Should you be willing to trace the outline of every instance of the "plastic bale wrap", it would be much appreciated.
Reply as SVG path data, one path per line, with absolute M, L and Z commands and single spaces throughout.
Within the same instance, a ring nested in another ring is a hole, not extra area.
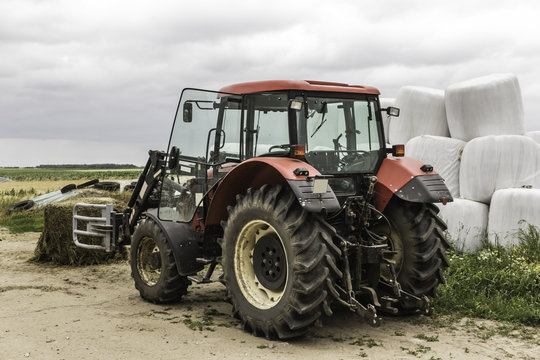
M 385 140 L 388 144 L 389 138 L 389 127 L 391 120 L 391 116 L 390 116 L 385 112 L 387 111 L 381 111 L 381 115 L 383 122 L 384 132 L 385 136 Z M 385 109 L 391 106 L 394 106 L 395 102 L 395 98 L 381 98 L 383 97 L 379 98 L 381 109 Z
M 400 116 L 391 120 L 389 128 L 389 142 L 392 144 L 404 144 L 411 138 L 421 135 L 449 136 L 448 126 L 446 116 L 444 91 L 430 88 L 413 86 L 406 86 L 401 88 L 398 92 L 395 103 L 396 107 L 400 108 Z
M 514 188 L 497 190 L 493 195 L 489 213 L 489 217 L 488 236 L 491 243 L 497 243 L 504 246 L 513 245 L 517 245 L 518 240 L 515 233 L 520 229 L 526 230 L 529 224 L 535 226 L 540 227 L 540 189 L 536 189 Z
M 115 209 L 123 209 L 126 204 L 120 201 L 102 197 L 96 198 L 90 198 L 79 199 L 70 199 L 66 201 L 47 205 L 44 209 L 44 228 L 36 246 L 32 260 L 40 262 L 51 262 L 56 264 L 77 266 L 88 265 L 103 263 L 115 258 L 116 254 L 98 250 L 89 250 L 77 247 L 73 242 L 72 227 L 73 206 L 78 202 L 83 202 L 97 204 L 113 204 Z M 86 216 L 101 216 L 101 210 L 97 209 L 84 208 L 80 208 L 78 214 Z M 101 238 L 85 237 L 83 242 L 95 245 L 101 245 Z M 86 230 L 86 223 L 82 221 L 78 223 L 80 230 Z
M 499 136 L 489 136 L 476 138 L 467 143 L 463 151 L 460 170 L 460 197 L 489 204 L 492 195 L 498 189 L 527 186 L 540 187 L 540 148 L 530 137 L 515 135 L 503 135 Z
M 520 88 L 517 77 L 512 74 L 496 74 L 478 78 L 462 82 L 456 83 L 448 87 L 445 94 L 446 108 L 450 133 L 452 137 L 467 141 L 480 136 L 510 134 L 523 135 L 525 131 L 523 106 Z
M 453 197 L 455 198 L 459 197 L 459 176 L 461 157 L 462 151 L 466 143 L 462 140 L 445 137 L 427 135 L 424 135 L 413 138 L 407 142 L 405 152 L 406 156 L 415 158 L 425 163 L 433 166 L 435 171 L 439 173 L 443 178 Z
M 464 199 L 454 199 L 454 201 L 446 205 L 436 204 L 440 209 L 439 215 L 447 224 L 448 228 L 447 230 L 450 236 L 450 241 L 457 250 L 463 251 L 472 252 L 481 247 L 483 240 L 486 236 L 488 221 L 489 207 L 485 204 Z
M 540 131 L 530 131 L 532 132 L 527 132 L 526 135 L 527 136 L 531 138 L 537 143 L 540 145 Z

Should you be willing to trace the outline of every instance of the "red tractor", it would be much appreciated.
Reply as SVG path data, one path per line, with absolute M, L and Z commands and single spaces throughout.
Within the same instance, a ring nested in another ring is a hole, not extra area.
M 139 180 L 127 209 L 121 214 L 104 207 L 102 219 L 93 219 L 75 214 L 74 238 L 79 247 L 114 249 L 131 244 L 131 268 L 136 287 L 144 299 L 156 303 L 179 302 L 192 282 L 208 283 L 218 263 L 224 268 L 219 280 L 226 286 L 233 310 L 246 329 L 257 335 L 287 339 L 302 335 L 324 316 L 330 316 L 337 305 L 356 312 L 373 325 L 380 325 L 379 313 L 399 314 L 420 311 L 429 313 L 431 309 L 428 297 L 433 296 L 439 283 L 444 282 L 443 270 L 448 264 L 445 254 L 448 244 L 443 235 L 446 226 L 437 216 L 438 208 L 431 203 L 453 201 L 443 179 L 430 166 L 403 156 L 403 146 L 386 147 L 381 114 L 399 115 L 399 108 L 380 109 L 377 88 L 315 81 L 261 81 L 228 86 L 217 92 L 189 89 L 182 92 L 167 152 L 150 151 L 150 158 Z M 81 235 L 103 236 L 103 247 L 81 243 Z M 89 222 L 87 231 L 77 230 L 76 220 Z M 207 266 L 206 274 L 197 276 Z

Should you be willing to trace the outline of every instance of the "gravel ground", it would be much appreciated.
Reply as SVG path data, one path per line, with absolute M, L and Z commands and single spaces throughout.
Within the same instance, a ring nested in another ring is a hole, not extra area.
M 540 359 L 540 337 L 538 328 L 526 328 L 527 337 L 518 331 L 501 335 L 501 323 L 468 319 L 454 320 L 438 317 L 430 318 L 415 316 L 403 318 L 385 318 L 381 327 L 372 329 L 349 311 L 342 311 L 325 321 L 323 327 L 313 329 L 308 336 L 294 341 L 283 342 L 254 337 L 242 330 L 238 321 L 231 317 L 231 305 L 224 301 L 225 289 L 220 283 L 191 286 L 187 295 L 180 304 L 162 306 L 144 302 L 134 288 L 127 263 L 80 267 L 62 267 L 28 262 L 36 245 L 39 233 L 11 234 L 5 228 L 0 231 L 0 359 L 171 359 L 175 358 L 192 359 L 212 358 L 227 359 L 399 359 Z

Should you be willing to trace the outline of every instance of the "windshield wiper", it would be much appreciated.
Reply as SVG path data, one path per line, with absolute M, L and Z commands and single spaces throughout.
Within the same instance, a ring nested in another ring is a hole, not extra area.
M 322 116 L 321 122 L 313 132 L 311 135 L 311 138 L 315 135 L 322 126 L 326 121 L 325 117 L 325 113 L 323 113 L 323 118 Z

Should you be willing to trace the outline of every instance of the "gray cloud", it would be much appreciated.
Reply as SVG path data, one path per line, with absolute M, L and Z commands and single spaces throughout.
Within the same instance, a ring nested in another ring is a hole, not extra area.
M 267 3 L 239 1 L 204 1 L 187 3 L 174 1 L 133 1 L 5 0 L 0 6 L 0 139 L 71 139 L 109 144 L 138 144 L 142 147 L 165 147 L 179 94 L 183 87 L 219 88 L 230 83 L 263 79 L 315 79 L 373 85 L 381 89 L 383 96 L 392 97 L 402 85 L 419 85 L 445 89 L 450 83 L 493 73 L 514 72 L 520 80 L 524 99 L 527 128 L 540 130 L 540 64 L 540 45 L 536 39 L 540 26 L 536 18 L 540 6 L 537 2 L 457 1 L 443 4 L 431 1 L 281 1 Z

